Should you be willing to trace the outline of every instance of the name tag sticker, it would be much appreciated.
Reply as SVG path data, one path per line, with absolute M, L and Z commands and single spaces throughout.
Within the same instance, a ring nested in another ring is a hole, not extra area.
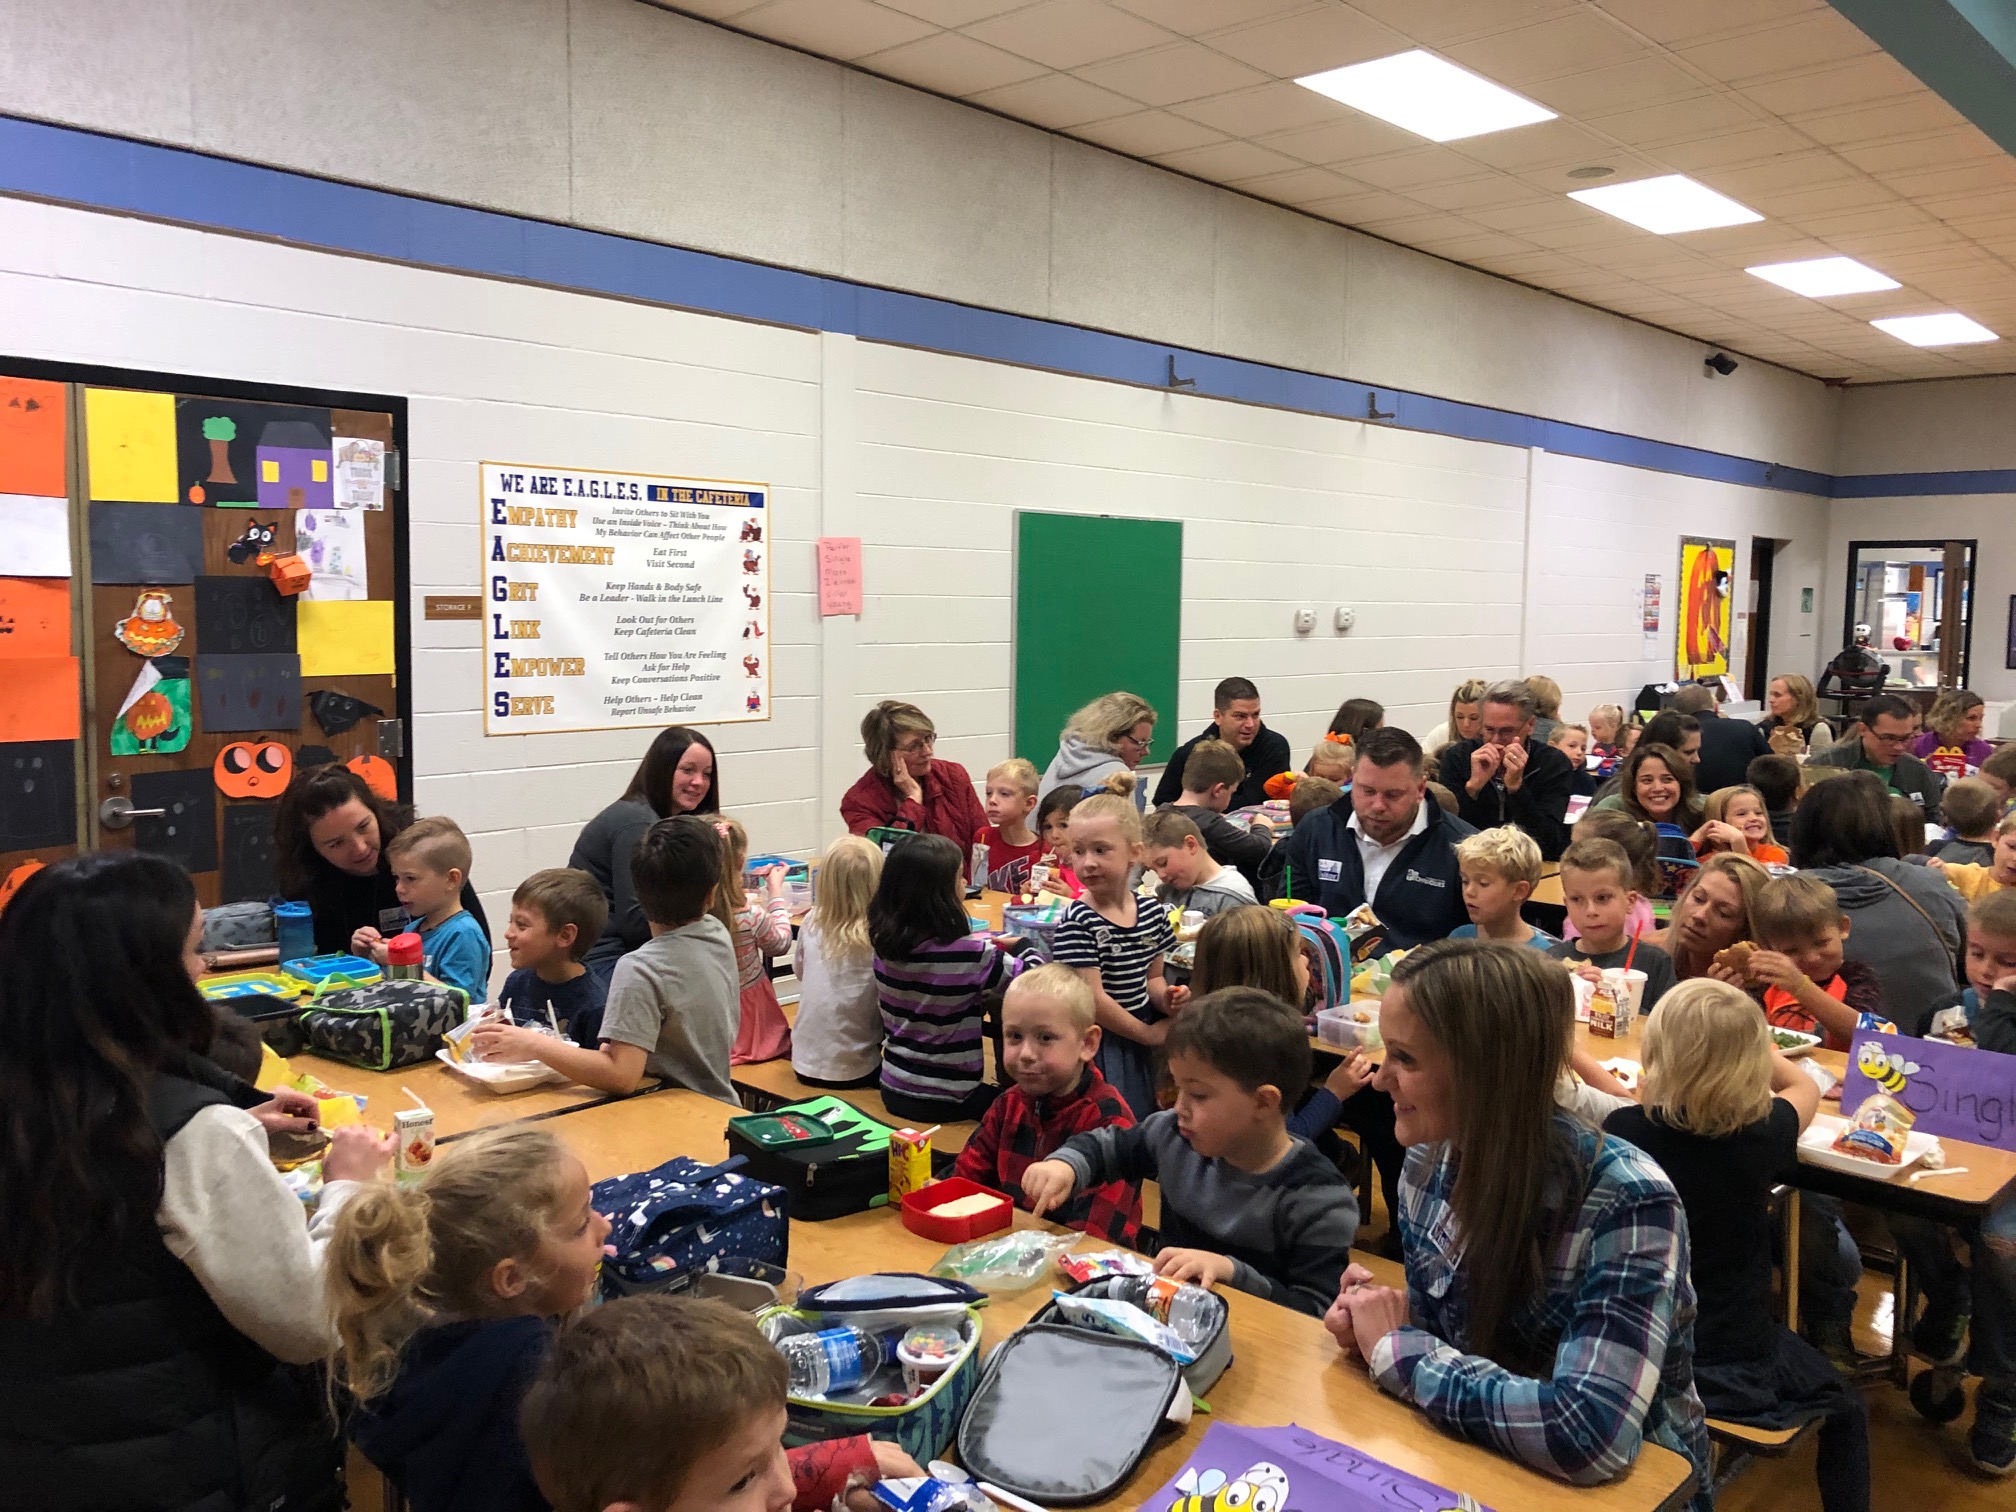
M 1334 859 L 1323 859 L 1319 858 L 1318 865 L 1319 880 L 1329 882 L 1341 880 L 1341 861 Z

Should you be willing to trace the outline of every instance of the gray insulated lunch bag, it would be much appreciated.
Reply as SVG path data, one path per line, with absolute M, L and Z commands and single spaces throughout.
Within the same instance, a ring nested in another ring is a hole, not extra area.
M 327 992 L 301 1013 L 299 1022 L 310 1050 L 376 1072 L 427 1062 L 442 1047 L 444 1033 L 462 1023 L 467 1009 L 467 994 L 460 989 L 425 980 L 395 979 Z

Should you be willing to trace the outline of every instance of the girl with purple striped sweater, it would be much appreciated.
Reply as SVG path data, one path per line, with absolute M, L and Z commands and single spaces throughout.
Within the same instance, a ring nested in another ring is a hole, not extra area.
M 951 840 L 929 834 L 900 839 L 888 855 L 867 916 L 884 1034 L 880 1085 L 885 1103 L 894 1116 L 921 1124 L 979 1119 L 999 1090 L 985 1081 L 984 1015 L 990 999 L 1027 965 L 1040 963 L 1032 952 L 1011 953 L 970 930 L 960 888 L 965 855 Z

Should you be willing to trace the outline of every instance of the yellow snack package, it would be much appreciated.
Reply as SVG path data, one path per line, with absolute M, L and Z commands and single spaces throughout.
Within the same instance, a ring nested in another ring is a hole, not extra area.
M 891 1204 L 900 1206 L 903 1197 L 910 1192 L 920 1190 L 932 1181 L 930 1131 L 921 1132 L 907 1128 L 891 1133 L 888 1147 L 889 1171 L 888 1197 Z

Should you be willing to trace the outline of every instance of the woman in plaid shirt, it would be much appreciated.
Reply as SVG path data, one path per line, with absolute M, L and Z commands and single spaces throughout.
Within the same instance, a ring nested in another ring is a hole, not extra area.
M 1696 1471 L 1696 1509 L 1712 1507 L 1704 1415 L 1692 1374 L 1694 1299 L 1684 1210 L 1674 1186 L 1649 1156 L 1556 1110 L 1554 1095 L 1573 1025 L 1573 995 L 1560 966 L 1525 948 L 1448 941 L 1417 949 L 1397 966 L 1380 1011 L 1386 1058 L 1375 1083 L 1395 1099 L 1397 1138 L 1409 1147 L 1398 1216 L 1407 1273 L 1407 1293 L 1376 1285 L 1360 1265 L 1348 1268 L 1325 1324 L 1387 1391 L 1416 1405 L 1449 1430 L 1574 1484 L 1597 1483 L 1624 1473 L 1648 1438 L 1687 1457 Z

